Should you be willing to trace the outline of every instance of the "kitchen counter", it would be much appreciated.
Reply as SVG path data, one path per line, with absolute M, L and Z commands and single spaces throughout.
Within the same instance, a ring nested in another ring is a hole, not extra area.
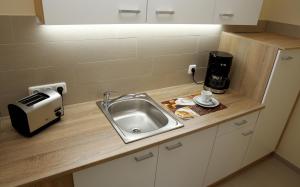
M 253 111 L 263 109 L 262 105 L 231 90 L 225 94 L 214 96 L 229 108 L 223 110 L 195 118 L 188 121 L 182 121 L 185 127 L 131 143 L 125 144 L 97 106 L 95 101 L 66 106 L 65 109 L 65 115 L 61 122 L 57 123 L 41 133 L 31 138 L 27 138 L 23 137 L 10 127 L 10 122 L 8 118 L 2 118 L 0 132 L 0 186 L 15 186 L 29 183 L 64 174 L 71 173 L 78 170 L 130 154 L 190 133 L 214 126 L 220 123 Z M 200 93 L 203 85 L 188 84 L 149 91 L 145 92 L 158 102 L 182 96 Z
M 225 32 L 223 33 L 234 35 L 239 37 L 243 37 L 249 39 L 269 45 L 276 47 L 283 50 L 292 49 L 296 49 L 300 48 L 300 38 L 298 38 L 282 35 L 274 33 L 263 32 L 261 33 L 235 33 Z

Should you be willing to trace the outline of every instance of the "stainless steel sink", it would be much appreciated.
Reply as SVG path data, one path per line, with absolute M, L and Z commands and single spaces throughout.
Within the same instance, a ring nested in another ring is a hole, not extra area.
M 146 94 L 131 94 L 119 97 L 115 99 L 104 102 L 102 101 L 96 103 L 102 111 L 115 129 L 121 137 L 125 143 L 128 143 L 151 136 L 182 127 L 184 126 L 172 116 L 165 111 L 162 107 L 155 103 L 155 101 Z

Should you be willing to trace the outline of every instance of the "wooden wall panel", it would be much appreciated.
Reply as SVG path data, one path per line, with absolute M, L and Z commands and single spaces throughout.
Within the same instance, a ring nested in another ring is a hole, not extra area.
M 34 3 L 36 15 L 39 19 L 40 23 L 44 24 L 45 22 L 44 16 L 43 5 L 42 0 L 34 0 Z
M 264 94 L 276 57 L 279 48 L 276 47 L 242 37 L 241 37 L 236 34 L 234 34 L 223 32 L 221 36 L 221 42 L 220 40 L 219 50 L 231 53 L 234 57 L 230 76 L 231 78 L 231 83 L 230 88 L 235 90 L 242 94 L 254 99 L 259 102 L 261 102 L 263 98 Z

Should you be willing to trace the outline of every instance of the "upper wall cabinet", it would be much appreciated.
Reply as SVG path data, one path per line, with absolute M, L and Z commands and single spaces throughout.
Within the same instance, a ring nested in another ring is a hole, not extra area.
M 146 12 L 147 0 L 43 0 L 43 8 L 45 24 L 56 24 L 60 25 L 65 24 L 106 24 L 139 23 L 146 23 Z
M 213 15 L 215 3 L 214 0 L 148 0 L 147 21 L 149 23 L 181 23 L 190 24 L 213 23 Z
M 216 0 L 215 12 L 214 19 L 214 23 L 218 24 L 231 25 L 256 25 L 259 18 L 263 0 Z
M 54 25 L 81 24 L 113 24 L 136 23 L 147 23 L 160 24 L 164 23 L 169 24 L 217 24 L 240 25 L 253 25 L 257 24 L 263 0 L 35 0 L 36 11 L 38 16 L 45 24 Z

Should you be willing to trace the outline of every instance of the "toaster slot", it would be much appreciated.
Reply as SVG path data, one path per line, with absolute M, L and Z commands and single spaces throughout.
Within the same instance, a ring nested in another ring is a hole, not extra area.
M 25 98 L 19 101 L 21 103 L 29 107 L 30 106 L 34 105 L 35 104 L 48 98 L 49 98 L 49 96 L 43 93 L 39 93 L 35 94 L 31 96 Z

